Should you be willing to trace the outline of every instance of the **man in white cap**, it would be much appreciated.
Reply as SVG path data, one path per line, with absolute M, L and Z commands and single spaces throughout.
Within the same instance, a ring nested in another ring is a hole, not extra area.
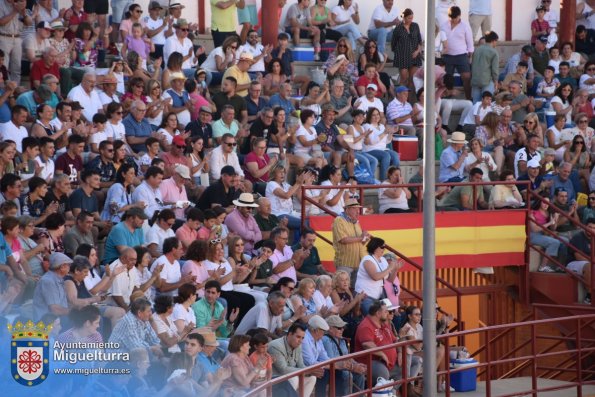
M 237 200 L 233 200 L 233 204 L 237 207 L 225 218 L 225 225 L 230 229 L 228 230 L 240 236 L 244 243 L 244 252 L 253 255 L 254 244 L 262 239 L 262 234 L 254 217 L 253 213 L 253 209 L 258 207 L 254 199 L 253 193 L 242 193 Z
M 542 175 L 540 175 L 541 166 L 540 162 L 537 158 L 533 158 L 527 162 L 527 172 L 520 175 L 517 179 L 517 181 L 529 181 L 531 186 L 531 191 L 540 194 L 551 187 L 553 183 L 552 179 L 545 180 Z M 525 201 L 528 200 L 526 195 L 527 189 L 527 185 L 519 185 L 519 190 Z
M 33 298 L 33 303 L 35 319 L 39 320 L 44 314 L 50 312 L 58 316 L 66 316 L 70 311 L 64 287 L 64 278 L 69 272 L 70 264 L 74 261 L 63 253 L 55 252 L 50 255 L 50 260 L 49 271 L 43 275 L 36 285 Z
M 185 183 L 189 182 L 191 179 L 189 168 L 185 165 L 179 164 L 174 165 L 174 172 L 170 178 L 163 180 L 159 187 L 163 199 L 165 204 L 171 203 L 174 207 L 174 211 L 178 220 L 185 220 L 185 216 L 184 212 L 190 203 L 188 199 Z
M 251 78 L 248 72 L 250 68 L 254 63 L 254 58 L 252 54 L 248 52 L 244 52 L 240 54 L 240 55 L 237 63 L 226 70 L 222 78 L 225 79 L 228 77 L 234 77 L 237 82 L 236 90 L 236 94 L 244 97 L 248 95 L 248 89 L 251 82 Z
M 452 135 L 447 141 L 450 145 L 442 152 L 440 159 L 440 165 L 438 181 L 441 182 L 461 182 L 464 177 L 464 165 L 468 152 L 463 149 L 468 142 L 465 138 L 465 133 L 456 131 Z
M 382 120 L 384 120 L 384 106 L 381 100 L 377 97 L 378 87 L 375 83 L 371 83 L 366 86 L 365 90 L 365 94 L 361 96 L 356 100 L 354 104 L 354 108 L 361 110 L 365 112 L 372 108 L 376 108 L 380 112 Z
M 329 359 L 322 341 L 325 332 L 329 330 L 329 326 L 325 320 L 318 315 L 313 315 L 308 322 L 308 328 L 304 337 L 302 347 L 304 363 L 307 366 L 312 366 Z M 311 373 L 318 378 L 316 385 L 316 395 L 321 396 L 326 395 L 326 391 L 330 378 L 328 368 L 318 368 Z M 340 378 L 335 378 L 338 390 L 343 390 L 343 385 Z

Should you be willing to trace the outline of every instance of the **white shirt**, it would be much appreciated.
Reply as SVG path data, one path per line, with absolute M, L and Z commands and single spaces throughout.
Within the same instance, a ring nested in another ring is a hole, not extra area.
M 152 317 L 153 319 L 153 323 L 156 329 L 156 333 L 157 335 L 165 333 L 171 337 L 177 337 L 178 335 L 177 328 L 173 322 L 170 315 L 167 318 L 167 323 L 163 321 L 157 313 L 153 313 Z M 178 344 L 175 344 L 167 350 L 171 353 L 181 352 L 180 348 Z
M 174 232 L 170 227 L 166 230 L 163 229 L 155 222 L 151 227 L 145 234 L 145 246 L 148 246 L 152 244 L 156 244 L 158 252 L 162 254 L 163 243 L 165 239 L 171 237 L 176 237 Z
M 378 124 L 378 128 L 370 124 L 363 124 L 364 131 L 370 129 L 373 131 L 368 137 L 370 144 L 368 145 L 364 144 L 364 152 L 375 150 L 382 150 L 382 151 L 386 150 L 387 140 L 387 136 L 380 138 L 380 135 L 384 133 L 386 127 L 382 124 Z
M 7 122 L 0 125 L 0 137 L 4 140 L 13 140 L 16 144 L 16 150 L 20 153 L 22 153 L 22 139 L 28 137 L 27 129 L 23 126 L 17 127 L 12 120 Z
M 50 180 L 54 177 L 55 169 L 55 165 L 54 161 L 50 158 L 47 162 L 43 162 L 43 161 L 39 155 L 35 160 L 40 167 L 41 169 L 39 176 L 40 177 L 46 180 Z
M 164 265 L 160 275 L 161 280 L 165 281 L 169 284 L 174 284 L 179 282 L 181 278 L 181 268 L 179 262 L 175 259 L 173 263 L 170 263 L 166 256 L 162 255 L 154 261 L 151 267 L 151 272 L 153 272 L 156 267 L 162 264 Z M 167 292 L 161 292 L 155 289 L 156 296 L 163 295 L 173 296 L 177 296 L 177 289 Z
M 241 322 L 237 327 L 235 333 L 238 334 L 243 334 L 252 329 L 263 328 L 274 334 L 276 330 L 282 328 L 282 316 L 273 316 L 268 306 L 268 302 L 262 302 L 257 304 L 249 310 L 243 318 Z
M 214 72 L 219 72 L 217 69 L 215 56 L 219 56 L 220 57 L 224 60 L 226 59 L 226 56 L 222 49 L 222 47 L 216 47 L 208 54 L 207 59 L 199 66 L 203 69 L 207 71 Z
M 114 94 L 112 96 L 108 96 L 103 90 L 96 90 L 99 96 L 100 102 L 104 105 L 108 105 L 108 104 L 113 102 L 120 103 L 120 101 L 118 95 Z
M 387 11 L 383 4 L 380 4 L 374 9 L 368 29 L 371 30 L 376 29 L 375 20 L 382 22 L 390 22 L 394 21 L 398 16 L 399 18 L 400 13 L 399 9 L 395 6 L 392 7 L 390 11 Z M 390 30 L 392 28 L 385 28 Z
M 227 154 L 227 157 L 225 157 L 222 150 L 222 146 L 218 146 L 217 148 L 213 149 L 209 163 L 210 175 L 211 179 L 218 180 L 221 176 L 221 170 L 225 165 L 229 165 L 233 166 L 236 172 L 242 177 L 244 177 L 244 173 L 240 165 L 238 156 L 235 151 Z
M 178 320 L 184 320 L 184 325 L 192 324 L 196 325 L 196 319 L 195 314 L 192 308 L 185 309 L 183 305 L 179 303 L 176 303 L 173 308 L 173 311 L 170 319 L 174 322 Z
M 252 46 L 248 43 L 247 43 L 241 47 L 239 51 L 235 52 L 238 60 L 242 52 L 247 52 L 253 55 L 254 59 L 259 56 L 264 52 L 264 48 L 262 44 L 258 43 L 254 46 Z M 248 72 L 260 72 L 264 73 L 265 69 L 264 58 L 261 58 L 249 68 Z
M 541 156 L 539 152 L 537 151 L 529 158 L 526 148 L 525 147 L 518 150 L 515 155 L 514 162 L 514 167 L 515 177 L 518 178 L 519 176 L 518 165 L 519 161 L 523 161 L 527 162 L 531 159 L 535 158 L 539 161 L 541 161 Z
M 265 197 L 269 199 L 271 203 L 271 209 L 273 214 L 277 216 L 291 214 L 293 207 L 293 203 L 291 198 L 285 199 L 281 198 L 274 194 L 274 191 L 279 188 L 285 192 L 289 191 L 291 187 L 286 181 L 281 185 L 274 181 L 269 181 L 266 186 Z
M 364 266 L 365 261 L 369 261 L 376 265 L 375 271 L 383 271 L 387 269 L 389 265 L 385 258 L 382 256 L 379 262 L 374 256 L 366 255 L 361 261 L 358 268 L 357 276 L 355 286 L 356 293 L 365 292 L 368 297 L 375 299 L 379 299 L 381 295 L 383 286 L 383 280 L 381 279 L 376 281 L 371 278 Z
M 164 20 L 158 17 L 157 20 L 153 20 L 150 16 L 146 16 L 145 21 L 146 27 L 150 30 L 154 30 L 159 28 L 164 25 Z M 151 38 L 152 42 L 157 45 L 164 45 L 166 41 L 165 32 L 168 28 L 166 27 L 158 33 Z
M 352 21 L 351 16 L 356 13 L 352 4 L 347 10 L 342 6 L 336 5 L 338 6 L 333 7 L 331 11 L 335 16 L 335 22 L 339 25 Z
M 567 100 L 565 104 L 559 96 L 555 96 L 551 99 L 550 103 L 553 107 L 554 102 L 559 104 L 562 105 L 562 109 L 564 110 L 567 108 L 572 106 L 573 105 L 569 102 Z M 566 124 L 572 124 L 572 112 L 568 112 L 567 114 L 566 112 Z
M 322 293 L 318 290 L 315 290 L 314 294 L 313 295 L 313 299 L 315 303 L 317 311 L 321 311 L 322 307 L 332 308 L 334 305 L 330 296 L 330 295 L 325 298 Z
M 475 116 L 479 116 L 480 122 L 482 121 L 485 116 L 486 115 L 490 112 L 492 112 L 492 108 L 493 107 L 489 106 L 483 109 L 481 101 L 479 101 L 474 104 L 471 112 L 468 112 L 467 116 L 462 124 L 465 125 L 469 124 L 474 125 L 476 124 L 475 117 Z
M 103 141 L 104 141 L 108 140 L 108 136 L 105 131 L 99 131 L 92 134 L 89 139 L 89 143 L 93 144 L 94 143 L 98 145 Z
M 153 118 L 146 117 L 148 118 L 146 118 L 149 123 L 150 124 L 154 126 L 160 126 L 162 121 L 163 115 L 163 110 L 159 110 L 161 111 Z M 148 96 L 147 95 L 147 98 L 147 103 L 150 103 L 154 101 Z
M 109 121 L 108 121 L 105 126 L 105 131 L 108 137 L 108 138 L 112 138 L 112 140 L 121 140 L 125 142 L 126 142 L 125 135 L 125 128 L 122 122 L 121 121 L 117 124 L 113 124 Z
M 394 208 L 405 210 L 409 210 L 408 202 L 405 191 L 406 187 L 402 188 L 399 197 L 393 198 L 388 197 L 385 193 L 389 188 L 382 188 L 378 190 L 379 206 L 378 213 L 383 214 L 387 209 Z M 385 185 L 390 184 L 388 181 L 383 181 L 380 185 Z
M 203 262 L 207 271 L 212 271 L 216 270 L 220 267 L 223 267 L 225 270 L 224 277 L 232 271 L 232 267 L 226 259 L 221 264 L 213 262 L 206 260 Z M 221 291 L 233 291 L 233 285 L 232 280 L 230 280 L 221 286 Z
M 133 203 L 141 201 L 148 205 L 144 209 L 146 214 L 149 218 L 153 217 L 154 212 L 163 209 L 163 201 L 161 193 L 159 189 L 154 189 L 149 186 L 146 181 L 143 181 L 134 191 L 132 194 L 132 199 Z
M 378 112 L 384 113 L 384 106 L 382 102 L 379 98 L 375 97 L 371 103 L 365 95 L 361 97 L 355 102 L 359 101 L 359 103 L 357 107 L 357 109 L 367 112 L 369 109 L 374 108 L 380 111 Z
M 117 276 L 116 276 L 113 281 L 109 291 L 112 296 L 118 296 L 122 298 L 126 304 L 130 304 L 130 297 L 135 287 L 139 283 L 136 277 L 137 273 L 132 271 L 133 269 L 122 272 Z M 109 265 L 112 273 L 117 266 L 126 266 L 118 259 Z
M 81 85 L 77 85 L 71 89 L 67 96 L 70 101 L 78 101 L 83 108 L 82 113 L 86 120 L 90 122 L 95 114 L 103 111 L 103 105 L 96 91 L 92 90 L 90 95 L 85 91 Z
M 340 195 L 340 198 L 336 204 L 330 207 L 328 204 L 323 204 L 329 209 L 338 214 L 342 213 L 344 209 L 344 201 L 343 194 L 346 190 L 334 189 L 329 189 L 326 198 L 327 201 L 334 199 L 338 195 Z M 333 186 L 330 180 L 326 180 L 321 183 L 321 186 Z
M 311 127 L 309 131 L 302 124 L 296 132 L 296 141 L 294 149 L 294 154 L 309 154 L 311 150 L 319 149 L 318 145 L 306 147 L 303 146 L 298 138 L 301 136 L 304 136 L 308 142 L 312 141 L 317 139 L 317 135 L 316 131 L 314 127 Z
M 188 109 L 184 109 L 184 110 L 176 114 L 178 121 L 179 124 L 185 126 L 190 123 L 191 119 L 191 115 L 189 110 Z M 166 100 L 172 98 L 170 94 L 166 90 L 162 95 L 161 99 Z M 181 93 L 177 92 L 177 94 L 184 94 L 182 93 Z
M 188 55 L 189 52 L 192 48 L 193 54 L 190 58 L 183 62 L 182 69 L 190 69 L 195 64 L 196 60 L 194 53 L 192 41 L 185 37 L 181 43 L 176 34 L 175 34 L 170 37 L 166 39 L 164 47 L 164 64 L 166 64 L 169 57 L 173 52 L 177 52 L 181 53 L 184 57 Z

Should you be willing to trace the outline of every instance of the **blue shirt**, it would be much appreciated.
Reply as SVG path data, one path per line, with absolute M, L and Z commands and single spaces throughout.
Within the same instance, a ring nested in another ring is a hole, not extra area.
M 263 98 L 259 96 L 258 103 L 257 105 L 252 99 L 251 100 L 249 95 L 245 97 L 244 98 L 244 99 L 247 105 L 247 108 L 248 116 L 254 116 L 258 114 L 262 109 L 268 106 L 268 102 Z
M 469 5 L 469 14 L 472 15 L 492 15 L 491 6 L 491 0 L 470 0 Z
M 200 364 L 205 372 L 206 373 L 216 373 L 216 371 L 220 368 L 220 364 L 211 356 L 211 357 L 207 356 L 204 352 L 200 352 L 196 359 L 197 363 L 200 362 Z
M 329 359 L 323 344 L 322 339 L 318 341 L 315 341 L 309 330 L 307 330 L 304 339 L 302 343 L 302 351 L 304 364 L 307 366 L 311 366 Z
M 17 101 L 16 99 L 16 104 L 24 106 L 32 117 L 36 117 L 36 111 L 39 104 L 35 100 L 33 95 L 34 91 L 28 91 L 18 96 Z M 51 98 L 44 103 L 50 105 L 54 110 L 59 102 L 59 100 L 55 93 L 52 93 Z
M 459 159 L 462 154 L 462 151 L 455 151 L 452 146 L 448 146 L 442 153 L 440 159 L 439 182 L 445 182 L 454 177 L 458 177 L 463 178 L 464 174 L 464 162 L 461 162 L 459 169 L 455 169 L 452 167 Z
M 41 277 L 36 286 L 34 291 L 33 304 L 36 321 L 37 320 L 41 319 L 42 316 L 50 311 L 50 305 L 57 305 L 68 309 L 68 304 L 64 287 L 64 279 L 58 275 L 53 271 L 49 271 Z M 1 241 L 5 241 L 3 237 Z
M 140 123 L 130 114 L 124 118 L 122 122 L 125 128 L 126 136 L 138 137 L 142 137 L 146 138 L 150 136 L 153 131 L 151 126 L 148 121 L 144 118 Z M 136 144 L 130 145 L 132 149 L 136 152 L 145 151 L 146 149 L 144 143 Z
M 0 124 L 5 123 L 11 120 L 11 113 L 9 105 L 8 106 L 8 101 L 5 101 L 0 107 Z M 0 96 L 4 94 L 6 90 L 0 90 Z
M 562 181 L 558 174 L 552 178 L 553 184 L 550 190 L 550 194 L 552 201 L 554 197 L 556 189 L 560 188 L 564 188 L 568 193 L 568 203 L 570 203 L 574 200 L 576 200 L 576 192 L 573 184 L 571 180 L 567 179 L 566 181 Z
M 288 117 L 295 111 L 295 108 L 291 101 L 292 100 L 281 98 L 279 94 L 275 94 L 270 97 L 269 104 L 269 106 L 274 109 L 276 107 L 281 107 L 285 110 L 286 114 L 287 118 Z
M 290 49 L 286 49 L 283 55 L 280 59 L 281 59 L 282 74 L 284 74 L 288 77 L 292 76 L 292 72 L 291 65 L 293 61 L 293 57 L 292 52 Z M 272 50 L 271 55 L 272 58 L 279 58 L 278 53 L 279 55 L 280 49 L 276 48 Z
M 144 237 L 142 228 L 138 228 L 132 234 L 130 231 L 125 223 L 126 222 L 120 222 L 112 228 L 106 240 L 104 257 L 102 263 L 110 263 L 117 259 L 120 255 L 116 247 L 116 246 L 123 245 L 131 247 L 144 244 Z

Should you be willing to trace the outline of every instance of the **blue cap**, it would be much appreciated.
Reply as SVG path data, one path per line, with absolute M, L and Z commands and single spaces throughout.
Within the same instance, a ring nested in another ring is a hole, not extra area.
M 396 93 L 407 92 L 405 91 L 410 91 L 409 88 L 408 88 L 404 86 L 398 86 L 395 91 Z

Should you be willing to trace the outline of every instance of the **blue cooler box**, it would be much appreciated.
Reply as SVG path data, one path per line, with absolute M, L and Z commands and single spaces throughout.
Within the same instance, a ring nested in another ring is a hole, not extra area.
M 455 373 L 450 374 L 450 385 L 458 392 L 476 391 L 477 367 L 475 366 L 478 362 L 473 359 L 456 359 L 450 361 L 451 370 L 474 366 L 471 368 Z
M 310 62 L 314 61 L 314 48 L 310 46 L 295 46 L 292 50 L 293 56 L 293 60 L 296 61 L 305 61 Z

